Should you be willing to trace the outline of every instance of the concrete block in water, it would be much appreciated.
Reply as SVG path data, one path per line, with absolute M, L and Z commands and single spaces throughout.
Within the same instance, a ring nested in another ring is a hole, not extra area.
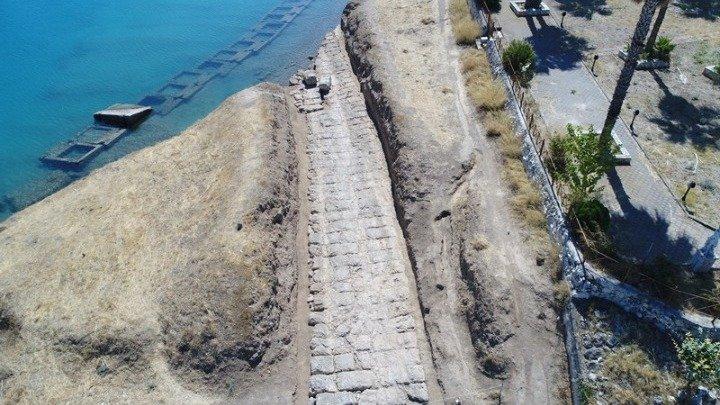
M 321 94 L 327 94 L 330 92 L 332 85 L 332 78 L 329 76 L 324 76 L 319 80 L 318 87 L 320 91 Z
M 87 128 L 82 132 L 79 135 L 76 139 L 77 142 L 92 144 L 97 144 L 107 147 L 112 145 L 129 131 L 125 129 L 103 126 L 92 126 Z
M 148 117 L 152 111 L 152 107 L 132 104 L 116 104 L 97 112 L 94 115 L 95 120 L 109 125 L 121 127 L 131 127 L 140 123 Z
M 316 73 L 312 70 L 304 70 L 301 75 L 303 80 L 303 82 L 307 88 L 312 88 L 316 87 L 318 83 L 318 79 Z

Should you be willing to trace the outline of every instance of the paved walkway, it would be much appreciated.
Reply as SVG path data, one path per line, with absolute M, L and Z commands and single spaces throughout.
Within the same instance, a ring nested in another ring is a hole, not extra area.
M 311 374 L 309 385 L 311 400 L 318 404 L 363 403 L 426 403 L 429 399 L 422 359 L 424 339 L 419 304 L 413 292 L 414 286 L 403 236 L 396 218 L 385 159 L 377 133 L 368 115 L 358 82 L 352 71 L 339 34 L 333 31 L 326 39 L 316 60 L 317 77 L 332 76 L 333 88 L 323 103 L 317 89 L 298 89 L 296 96 L 299 107 L 307 113 L 310 130 L 308 137 L 310 227 L 309 231 L 310 277 Z
M 675 262 L 682 263 L 687 262 L 698 248 L 704 247 L 711 235 L 711 231 L 689 218 L 662 181 L 654 171 L 625 123 L 619 120 L 614 130 L 632 157 L 631 166 L 620 166 L 608 175 L 603 196 L 614 217 L 612 233 L 620 249 L 630 256 L 640 260 L 648 260 L 664 253 Z M 584 41 L 559 27 L 559 20 L 552 16 L 532 18 L 517 18 L 505 2 L 499 17 L 499 24 L 503 29 L 506 44 L 513 39 L 525 39 L 532 44 L 538 56 L 537 74 L 531 85 L 530 91 L 537 104 L 543 119 L 551 130 L 562 129 L 569 123 L 592 126 L 601 130 L 610 102 L 595 80 L 594 76 L 582 62 Z M 720 255 L 720 247 L 715 251 Z

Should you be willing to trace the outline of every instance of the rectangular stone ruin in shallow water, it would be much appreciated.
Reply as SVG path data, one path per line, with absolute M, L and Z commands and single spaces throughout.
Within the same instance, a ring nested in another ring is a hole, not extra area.
M 79 169 L 98 154 L 112 145 L 127 133 L 127 129 L 96 125 L 89 127 L 84 130 L 73 140 L 62 144 L 52 150 L 40 159 L 43 163 L 53 166 L 66 169 Z

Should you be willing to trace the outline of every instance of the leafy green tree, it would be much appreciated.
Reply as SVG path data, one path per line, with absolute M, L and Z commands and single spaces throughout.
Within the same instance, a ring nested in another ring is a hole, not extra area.
M 567 135 L 553 141 L 552 149 L 562 149 L 562 169 L 556 174 L 570 189 L 572 201 L 586 201 L 594 198 L 600 190 L 598 184 L 604 174 L 612 168 L 613 162 L 608 160 L 602 152 L 601 136 L 596 132 L 592 126 L 586 129 L 577 125 L 567 124 Z
M 693 337 L 689 332 L 683 341 L 680 345 L 675 344 L 679 359 L 684 366 L 686 377 L 689 383 L 693 385 L 698 385 L 703 384 L 715 388 L 720 387 L 720 342 L 712 342 L 709 338 L 701 339 Z

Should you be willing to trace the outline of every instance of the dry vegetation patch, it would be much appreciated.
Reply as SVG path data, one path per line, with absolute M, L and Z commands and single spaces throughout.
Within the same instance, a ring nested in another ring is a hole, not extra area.
M 450 15 L 451 23 L 454 35 L 458 44 L 467 45 L 474 44 L 480 33 L 480 25 L 473 19 L 467 0 L 452 0 L 450 4 Z
M 674 396 L 681 385 L 677 377 L 666 371 L 660 370 L 645 352 L 636 345 L 628 345 L 620 348 L 608 356 L 603 365 L 603 373 L 613 384 L 609 384 L 609 399 L 611 403 L 633 404 L 648 404 L 657 396 L 664 397 Z
M 530 180 L 525 170 L 522 158 L 522 142 L 515 132 L 515 122 L 506 110 L 507 96 L 503 85 L 498 78 L 494 77 L 487 56 L 482 50 L 468 49 L 461 54 L 460 61 L 461 70 L 464 76 L 469 97 L 482 120 L 487 136 L 495 138 L 502 157 L 505 179 L 512 194 L 510 204 L 515 213 L 530 227 L 532 236 L 536 243 L 549 251 L 553 251 L 556 257 L 559 253 L 547 232 L 547 221 L 542 208 L 542 199 L 537 185 Z M 563 281 L 561 274 L 553 276 L 555 287 L 554 295 L 557 305 L 566 301 L 570 294 L 569 286 Z M 551 266 L 559 269 L 559 262 Z

